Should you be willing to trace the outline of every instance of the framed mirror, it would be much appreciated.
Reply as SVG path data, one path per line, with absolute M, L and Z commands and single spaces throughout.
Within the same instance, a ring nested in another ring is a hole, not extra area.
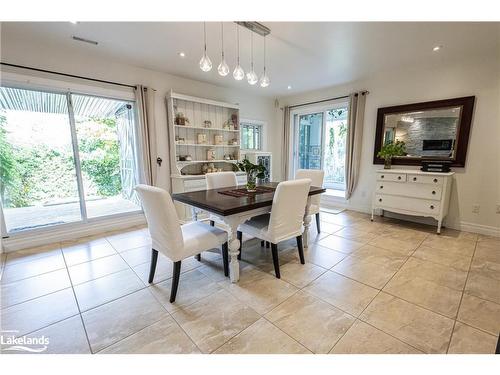
M 465 163 L 475 97 L 471 96 L 458 98 L 378 108 L 374 155 L 374 164 L 383 164 L 384 160 L 376 156 L 383 145 L 397 141 L 405 142 L 406 156 L 393 157 L 392 164 L 399 165 L 420 165 L 422 160 L 435 160 L 450 161 L 453 167 L 464 167 Z

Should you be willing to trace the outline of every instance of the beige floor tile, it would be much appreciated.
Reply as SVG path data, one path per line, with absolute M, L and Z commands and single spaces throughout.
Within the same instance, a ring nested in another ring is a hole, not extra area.
M 455 268 L 462 271 L 468 272 L 471 261 L 471 256 L 465 256 L 458 254 L 454 252 L 451 252 L 444 248 L 442 249 L 433 248 L 425 246 L 421 246 L 413 253 L 413 257 L 428 261 Z
M 411 256 L 398 273 L 400 275 L 409 278 L 409 279 L 418 277 L 426 280 L 434 282 L 439 285 L 460 291 L 464 288 L 467 277 L 467 272 L 432 262 L 422 260 Z
M 274 270 L 271 248 L 261 247 L 260 245 L 260 241 L 250 241 L 243 244 L 242 256 L 242 260 L 251 264 L 264 272 L 270 272 Z M 293 260 L 298 252 L 295 240 L 280 243 L 278 246 L 278 255 L 280 266 Z
M 418 350 L 370 325 L 358 320 L 357 320 L 335 346 L 330 353 L 335 354 L 418 354 L 423 353 Z
M 453 333 L 448 352 L 450 354 L 494 354 L 495 352 L 497 341 L 497 337 L 463 324 L 457 321 Z
M 158 283 L 166 280 L 171 278 L 173 273 L 173 263 L 167 258 L 164 255 L 160 254 L 159 255 L 154 278 L 153 283 Z M 133 267 L 133 269 L 139 277 L 145 286 L 151 285 L 148 283 L 150 268 L 150 262 L 149 262 Z M 185 259 L 181 261 L 181 273 L 187 272 L 198 267 L 203 264 L 199 262 L 193 257 Z
M 108 347 L 99 353 L 105 354 L 196 354 L 200 352 L 196 346 L 173 319 L 172 317 L 168 316 L 163 319 L 143 329 Z
M 460 307 L 457 319 L 458 320 L 471 326 L 478 328 L 496 335 L 500 332 L 500 304 L 498 304 L 464 293 Z
M 400 253 L 378 247 L 370 245 L 364 245 L 349 256 L 360 259 L 364 261 L 376 264 L 398 268 L 402 266 L 407 260 L 409 257 Z
M 492 279 L 499 281 L 500 279 L 500 263 L 493 262 L 476 257 L 474 257 L 472 261 L 471 267 L 470 271 Z
M 44 336 L 49 340 L 46 350 L 41 353 L 46 354 L 91 354 L 90 349 L 80 315 L 75 316 L 44 328 L 27 335 L 27 337 L 34 338 L 38 338 Z M 9 352 L 5 352 L 6 355 Z
M 85 283 L 74 286 L 74 290 L 77 298 L 80 309 L 82 312 L 118 298 L 122 297 L 145 287 L 138 277 L 136 276 L 134 272 L 128 269 L 93 280 Z
M 147 289 L 143 289 L 134 293 L 96 308 L 83 313 L 82 316 L 92 350 L 95 353 L 112 344 L 168 316 L 168 314 Z
M 488 243 L 484 242 L 478 242 L 477 244 L 477 248 L 475 252 L 474 257 L 475 258 L 491 262 L 498 263 L 500 264 L 500 248 L 495 247 L 491 246 L 489 242 Z
M 295 260 L 287 263 L 280 267 L 281 279 L 299 288 L 303 288 L 312 281 L 314 280 L 326 271 L 326 269 L 318 266 L 311 263 L 301 264 L 299 260 Z M 274 276 L 274 271 L 272 273 Z
M 361 218 L 349 216 L 349 215 L 342 212 L 343 213 L 335 214 L 331 214 L 321 213 L 321 217 L 322 221 L 323 221 L 343 226 L 350 225 L 351 225 L 361 220 Z
M 329 303 L 354 316 L 358 316 L 377 294 L 378 290 L 345 277 L 332 271 L 328 271 L 310 284 L 304 290 L 313 295 Z
M 260 314 L 265 314 L 289 297 L 295 293 L 298 289 L 289 283 L 277 278 L 273 275 L 261 271 L 253 267 L 249 266 L 241 271 L 240 275 L 240 279 L 238 283 L 233 283 L 228 279 L 219 283 L 235 297 L 256 311 Z
M 120 252 L 144 246 L 151 246 L 151 238 L 141 230 L 135 230 L 137 231 L 126 232 L 108 236 L 106 238 L 116 251 Z
M 447 251 L 456 253 L 457 255 L 468 256 L 472 256 L 477 242 L 464 239 L 458 239 L 447 237 L 442 237 L 438 235 L 431 235 L 425 239 L 421 245 L 426 246 L 436 249 L 446 249 Z
M 355 320 L 355 318 L 351 316 L 323 301 L 305 292 L 298 292 L 266 315 L 266 318 L 279 328 L 310 350 L 315 353 L 328 353 L 335 344 L 344 334 Z
M 78 264 L 86 262 L 116 254 L 116 252 L 107 240 L 103 238 L 95 238 L 88 242 L 77 241 L 64 243 L 62 249 L 66 263 L 69 267 Z
M 474 272 L 470 272 L 467 281 L 465 292 L 471 295 L 494 302 L 500 304 L 500 280 L 498 280 L 487 277 L 480 273 Z
M 176 311 L 172 316 L 182 328 L 191 338 L 202 352 L 209 353 L 215 350 L 234 336 L 255 322 L 259 319 L 259 315 L 253 310 L 239 301 L 227 291 L 222 290 L 195 303 Z
M 75 315 L 79 313 L 73 292 L 70 288 L 9 307 L 1 310 L 1 324 L 4 331 L 10 330 L 17 331 L 16 335 L 19 336 L 38 330 L 47 326 Z
M 226 279 L 226 277 L 223 272 L 223 266 L 221 262 L 217 262 L 219 263 L 204 264 L 197 268 L 195 269 L 209 277 L 212 280 L 217 282 L 222 281 Z
M 360 319 L 385 332 L 401 340 L 414 347 L 427 353 L 446 353 L 453 327 L 453 320 L 427 310 L 405 301 L 382 292 L 377 296 L 360 317 Z
M 391 227 L 390 225 L 378 222 L 372 222 L 368 220 L 362 220 L 364 221 L 359 221 L 349 226 L 348 228 L 355 232 L 362 232 L 375 234 L 377 236 L 381 234 L 386 230 Z
M 434 282 L 422 278 L 411 272 L 403 272 L 399 271 L 394 278 L 382 289 L 388 293 L 420 306 L 454 319 L 457 314 L 462 294 L 462 291 L 457 290 L 442 286 Z
M 197 269 L 181 274 L 176 300 L 174 303 L 170 303 L 171 279 L 165 281 L 157 284 L 154 284 L 148 288 L 164 307 L 167 311 L 172 312 L 178 309 L 189 305 L 218 291 L 222 288 L 218 283 Z
M 333 250 L 315 243 L 316 244 L 310 244 L 308 248 L 304 248 L 304 255 L 306 263 L 312 263 L 321 267 L 328 269 L 332 267 L 346 257 L 348 254 Z M 295 260 L 298 260 L 299 258 L 298 254 L 295 254 Z
M 363 246 L 363 243 L 346 239 L 342 237 L 334 235 L 331 235 L 319 241 L 319 245 L 326 247 L 330 249 L 348 254 L 353 252 Z
M 2 283 L 8 283 L 24 279 L 35 276 L 65 268 L 64 258 L 60 252 L 56 252 L 55 254 L 48 256 L 39 258 L 24 262 L 10 264 L 5 267 L 2 278 Z
M 363 283 L 378 289 L 382 289 L 385 285 L 398 270 L 399 266 L 379 264 L 380 263 L 373 263 L 362 258 L 349 256 L 333 267 L 331 270 L 355 280 Z
M 1 283 L 1 296 L 2 308 L 3 308 L 45 295 L 67 288 L 71 286 L 66 268 L 55 271 L 10 283 Z
M 370 241 L 368 244 L 377 247 L 384 248 L 384 249 L 399 253 L 403 255 L 407 256 L 411 255 L 418 246 L 420 242 L 404 240 L 399 239 L 385 236 L 379 236 Z
M 6 265 L 11 265 L 17 263 L 23 262 L 32 261 L 36 259 L 48 256 L 53 256 L 57 254 L 61 254 L 61 249 L 59 243 L 55 243 L 57 244 L 53 244 L 20 250 L 13 252 L 8 253 L 6 259 Z
M 149 263 L 151 260 L 151 256 L 152 250 L 150 246 L 144 246 L 133 249 L 127 250 L 121 253 L 120 254 L 130 267 L 134 267 L 145 263 Z
M 77 285 L 89 281 L 114 273 L 128 269 L 128 266 L 118 253 L 117 254 L 101 258 L 88 262 L 78 264 L 68 268 L 71 280 L 73 285 Z
M 378 234 L 377 233 L 369 232 L 354 228 L 356 227 L 354 226 L 350 226 L 348 227 L 344 227 L 343 229 L 336 232 L 335 235 L 340 236 L 344 238 L 362 243 L 366 243 L 378 236 Z
M 335 233 L 343 228 L 343 226 L 341 225 L 336 224 L 328 222 L 324 221 L 320 222 L 320 231 L 328 234 L 332 234 Z M 316 224 L 315 218 L 311 223 L 311 227 L 313 227 L 315 231 L 316 229 L 317 231 Z
M 301 354 L 310 353 L 308 350 L 291 338 L 267 321 L 263 317 L 230 340 L 214 352 L 216 354 Z
M 460 231 L 448 228 L 442 228 L 440 236 L 444 237 L 448 237 L 456 239 L 463 239 L 472 241 L 476 241 L 479 239 L 479 235 L 475 233 Z

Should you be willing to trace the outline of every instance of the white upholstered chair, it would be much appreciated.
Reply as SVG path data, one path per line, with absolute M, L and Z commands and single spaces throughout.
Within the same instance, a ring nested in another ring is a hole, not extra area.
M 145 185 L 137 185 L 135 189 L 140 197 L 152 240 L 152 254 L 149 278 L 149 283 L 153 282 L 159 251 L 173 262 L 173 278 L 170 299 L 170 303 L 175 301 L 179 280 L 182 260 L 210 249 L 222 246 L 224 273 L 228 277 L 228 256 L 227 233 L 217 228 L 209 226 L 201 222 L 196 222 L 180 225 L 174 204 L 169 193 L 161 188 Z
M 295 178 L 298 179 L 302 179 L 306 178 L 311 179 L 311 186 L 321 187 L 323 186 L 324 176 L 324 170 L 300 169 L 296 171 Z M 320 203 L 321 195 L 317 194 L 310 198 L 310 207 L 309 212 L 311 215 L 315 215 L 316 220 L 317 232 L 320 233 Z
M 280 279 L 280 273 L 278 255 L 278 243 L 295 237 L 296 239 L 301 264 L 305 264 L 302 241 L 303 223 L 304 214 L 307 202 L 311 181 L 310 179 L 302 179 L 282 182 L 278 184 L 274 196 L 270 214 L 264 214 L 253 218 L 247 221 L 238 227 L 238 236 L 241 237 L 241 233 L 245 233 L 252 236 L 271 243 L 271 249 L 276 277 Z

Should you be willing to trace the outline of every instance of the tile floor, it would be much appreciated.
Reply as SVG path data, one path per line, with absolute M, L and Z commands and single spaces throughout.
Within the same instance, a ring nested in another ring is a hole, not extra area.
M 222 272 L 222 260 L 218 251 L 203 252 L 201 263 L 192 258 L 184 261 L 177 300 L 173 305 L 168 302 L 172 273 L 170 260 L 160 255 L 154 284 L 148 285 L 150 241 L 147 229 L 141 228 L 16 252 L 1 256 L 1 328 L 12 336 L 49 337 L 48 353 L 387 353 L 494 353 L 500 326 L 500 239 L 445 229 L 441 237 L 433 233 L 435 228 L 381 218 L 372 223 L 367 215 L 353 212 L 336 214 L 322 213 L 323 231 L 319 236 L 312 225 L 305 266 L 300 264 L 294 240 L 280 244 L 281 281 L 275 278 L 269 249 L 261 248 L 260 241 L 253 239 L 244 243 L 240 282 L 232 285 Z

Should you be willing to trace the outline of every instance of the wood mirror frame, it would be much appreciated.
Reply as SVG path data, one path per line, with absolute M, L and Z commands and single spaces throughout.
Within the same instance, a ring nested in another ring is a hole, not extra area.
M 416 157 L 397 157 L 392 159 L 392 165 L 421 165 L 421 161 L 429 159 L 452 161 L 452 167 L 464 167 L 465 165 L 474 106 L 475 96 L 465 97 L 417 103 L 379 108 L 377 114 L 376 133 L 375 140 L 373 164 L 384 164 L 384 160 L 376 156 L 381 148 L 383 143 L 385 124 L 385 116 L 391 114 L 444 108 L 451 107 L 462 107 L 460 118 L 457 127 L 456 145 L 454 158 L 448 158 L 430 157 L 426 158 Z

